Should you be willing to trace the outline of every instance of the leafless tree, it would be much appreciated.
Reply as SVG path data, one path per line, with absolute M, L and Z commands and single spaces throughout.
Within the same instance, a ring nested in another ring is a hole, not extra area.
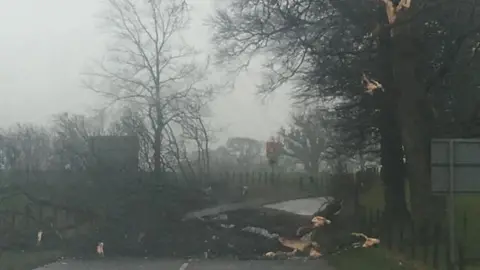
M 182 131 L 182 138 L 193 143 L 194 147 L 196 150 L 196 157 L 194 157 L 198 173 L 202 175 L 201 177 L 205 177 L 209 175 L 211 170 L 210 163 L 210 145 L 214 135 L 214 132 L 210 125 L 205 117 L 203 117 L 206 106 L 199 100 L 196 102 L 192 102 L 184 115 L 187 119 L 183 120 Z
M 139 151 L 139 163 L 140 169 L 147 171 L 153 171 L 154 167 L 152 157 L 154 141 L 154 135 L 148 127 L 149 125 L 142 113 L 138 111 L 135 111 L 128 107 L 122 109 L 120 118 L 110 124 L 109 134 L 132 136 L 137 136 L 139 143 L 140 148 Z
M 246 137 L 233 137 L 228 139 L 226 143 L 226 147 L 230 155 L 234 157 L 236 161 L 236 167 L 241 170 L 250 170 L 261 163 L 262 157 L 263 146 L 262 142 L 255 139 L 250 138 Z
M 52 130 L 54 134 L 53 141 L 53 145 L 55 153 L 55 158 L 58 165 L 58 169 L 64 169 L 81 170 L 85 169 L 88 165 L 89 158 L 92 153 L 92 149 L 90 149 L 89 140 L 92 136 L 107 135 L 108 132 L 103 113 L 95 114 L 90 116 L 77 114 L 62 113 L 54 116 Z
M 210 175 L 210 155 L 209 151 L 211 134 L 206 123 L 203 118 L 196 116 L 196 122 L 192 122 L 184 128 L 183 136 L 188 139 L 192 140 L 196 146 L 197 150 L 197 155 L 196 159 L 197 167 L 199 171 L 202 175 Z
M 303 164 L 306 171 L 314 177 L 318 174 L 322 157 L 325 157 L 326 152 L 328 145 L 328 127 L 320 110 L 314 110 L 309 112 L 293 113 L 290 126 L 286 128 L 281 128 L 279 133 L 284 145 L 282 153 L 297 159 Z
M 184 0 L 157 0 L 145 1 L 123 0 L 108 0 L 108 9 L 104 18 L 106 30 L 114 35 L 115 42 L 103 60 L 98 65 L 99 71 L 87 73 L 89 80 L 84 81 L 87 87 L 109 98 L 113 103 L 120 102 L 126 102 L 140 107 L 153 135 L 153 150 L 154 170 L 159 171 L 164 170 L 166 165 L 162 153 L 162 148 L 169 130 L 177 131 L 179 126 L 186 118 L 183 113 L 193 99 L 207 100 L 212 97 L 214 87 L 207 83 L 208 60 L 207 66 L 201 65 L 201 54 L 192 47 L 186 45 L 182 37 L 182 32 L 188 28 L 189 18 L 188 6 Z
M 0 169 L 27 170 L 47 170 L 52 164 L 52 155 L 53 157 L 51 135 L 49 131 L 43 127 L 26 124 L 19 124 L 3 132 L 0 136 Z

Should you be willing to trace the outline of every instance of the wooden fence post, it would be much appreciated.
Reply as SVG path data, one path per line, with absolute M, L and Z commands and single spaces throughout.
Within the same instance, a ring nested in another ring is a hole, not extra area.
M 464 245 L 462 243 L 458 242 L 457 244 L 458 256 L 458 270 L 465 270 L 466 263 L 465 262 Z
M 43 206 L 41 205 L 38 206 L 39 216 L 39 221 L 42 222 L 43 220 Z
M 368 222 L 369 224 L 368 229 L 368 233 L 371 234 L 373 233 L 373 226 L 377 225 L 375 224 L 374 223 L 374 216 L 373 211 L 371 208 L 369 211 L 368 218 Z
M 14 229 L 16 224 L 15 225 L 16 221 L 16 215 L 15 213 L 11 213 L 11 228 Z
M 325 188 L 326 186 L 326 178 L 323 174 L 318 176 L 317 177 L 316 179 L 311 181 L 314 186 L 315 186 L 315 190 L 320 193 L 324 196 L 328 196 L 328 195 Z
M 391 250 L 393 249 L 393 237 L 394 231 L 393 224 L 390 220 L 383 220 L 383 214 L 380 220 L 382 223 L 386 224 L 386 230 L 385 230 L 387 238 L 387 248 Z
M 424 222 L 422 228 L 420 235 L 423 237 L 421 237 L 423 252 L 423 262 L 426 263 L 427 263 L 428 257 L 429 241 L 428 240 L 429 226 L 428 222 Z
M 244 185 L 243 184 L 244 178 L 244 174 L 242 172 L 238 172 L 237 174 L 238 178 L 237 176 L 238 180 L 237 185 L 240 186 Z
M 59 227 L 57 226 L 58 224 L 58 210 L 55 206 L 53 209 L 53 224 L 55 227 Z
M 228 184 L 230 187 L 232 183 L 232 178 L 231 174 L 234 172 L 225 172 L 223 176 L 223 178 L 221 174 L 219 179 L 223 182 L 229 183 Z
M 445 250 L 445 265 L 446 265 L 448 270 L 452 270 L 454 268 L 452 268 L 453 266 L 451 261 L 450 260 L 450 245 L 447 243 Z
M 404 236 L 405 224 L 403 221 L 400 225 L 399 230 L 399 241 L 398 250 L 401 252 L 405 251 L 404 250 L 404 242 L 405 238 Z
M 236 180 L 237 182 L 236 178 L 237 178 L 236 172 L 232 172 L 230 176 L 231 176 L 231 179 L 229 179 L 229 183 L 230 182 L 232 186 L 236 186 Z
M 436 223 L 434 227 L 433 238 L 433 250 L 432 259 L 433 267 L 434 269 L 438 269 L 439 265 L 439 248 L 441 233 L 441 227 L 440 223 Z
M 24 210 L 25 214 L 25 225 L 28 229 L 30 226 L 30 222 L 31 210 L 29 205 L 26 205 Z
M 411 235 L 410 233 L 411 240 L 410 244 L 411 250 L 411 258 L 414 259 L 416 258 L 416 230 L 415 225 L 413 220 L 412 219 L 410 223 L 410 227 Z

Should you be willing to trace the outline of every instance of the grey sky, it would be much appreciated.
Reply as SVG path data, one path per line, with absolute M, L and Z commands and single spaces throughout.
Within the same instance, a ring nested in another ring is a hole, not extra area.
M 80 74 L 90 60 L 101 57 L 104 53 L 106 37 L 101 35 L 96 27 L 96 17 L 102 7 L 101 0 L 68 1 L 64 0 L 26 0 L 20 1 L 0 0 L 0 16 L 2 20 L 0 27 L 0 116 L 0 127 L 5 127 L 16 122 L 28 122 L 45 123 L 51 119 L 52 114 L 68 111 L 82 113 L 99 106 L 99 99 L 97 95 L 81 87 Z M 234 91 L 220 97 L 212 104 L 212 109 L 215 114 L 214 123 L 217 127 L 228 127 L 221 136 L 222 141 L 229 136 L 247 136 L 266 140 L 285 121 L 289 111 L 289 101 L 284 91 L 277 93 L 263 105 L 255 95 L 255 85 L 260 82 L 260 77 L 255 68 L 240 77 Z M 187 40 L 203 43 L 202 47 L 208 48 L 208 29 L 202 25 L 202 21 L 212 10 L 214 0 L 190 0 L 193 10 L 192 31 Z

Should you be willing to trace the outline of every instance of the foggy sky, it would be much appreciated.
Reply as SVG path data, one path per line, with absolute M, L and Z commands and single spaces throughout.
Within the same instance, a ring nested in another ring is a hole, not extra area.
M 2 21 L 0 29 L 0 127 L 6 127 L 17 122 L 47 123 L 55 113 L 64 112 L 82 113 L 99 107 L 101 103 L 98 95 L 81 87 L 80 75 L 90 60 L 98 59 L 105 54 L 106 36 L 101 34 L 97 27 L 99 19 L 94 17 L 100 13 L 103 0 L 84 0 L 80 1 L 64 0 L 26 0 L 20 1 L 0 0 L 0 17 Z M 248 73 L 239 77 L 234 91 L 217 98 L 212 105 L 215 127 L 226 130 L 219 136 L 222 141 L 230 136 L 246 136 L 264 140 L 271 136 L 287 120 L 290 103 L 284 90 L 276 93 L 263 105 L 255 93 L 255 85 L 260 83 L 259 67 L 253 67 Z M 203 20 L 212 10 L 214 0 L 189 0 L 193 8 L 192 17 L 192 28 L 187 40 L 203 42 L 202 47 L 208 49 L 208 29 L 203 24 Z

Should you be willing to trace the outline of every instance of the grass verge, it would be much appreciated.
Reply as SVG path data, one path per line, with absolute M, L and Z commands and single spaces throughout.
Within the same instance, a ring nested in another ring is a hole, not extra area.
M 32 270 L 50 263 L 55 261 L 61 257 L 62 257 L 62 252 L 58 251 L 47 251 L 25 252 L 16 252 L 8 251 L 3 253 L 0 257 L 0 270 Z
M 337 270 L 371 270 L 375 269 L 388 270 L 429 270 L 432 269 L 420 263 L 410 261 L 404 258 L 400 255 L 382 248 L 372 248 L 370 249 L 355 249 L 336 255 L 334 255 L 328 258 L 328 263 Z
M 480 195 L 474 194 L 457 194 L 455 200 L 455 206 L 456 218 L 455 223 L 456 235 L 461 242 L 465 245 L 466 258 L 478 258 L 478 243 L 480 240 L 480 230 L 476 229 L 480 227 L 480 209 L 478 206 L 480 203 Z M 383 209 L 384 205 L 383 185 L 382 185 L 381 181 L 376 181 L 368 191 L 360 196 L 360 204 L 370 210 Z M 406 193 L 407 205 L 410 209 L 409 202 L 408 182 L 406 188 Z M 472 266 L 467 266 L 467 270 L 480 269 L 479 265 Z M 445 257 L 443 249 L 438 253 Z M 420 258 L 421 254 L 415 257 Z M 421 252 L 419 247 L 417 252 Z M 409 253 L 407 250 L 405 253 Z

